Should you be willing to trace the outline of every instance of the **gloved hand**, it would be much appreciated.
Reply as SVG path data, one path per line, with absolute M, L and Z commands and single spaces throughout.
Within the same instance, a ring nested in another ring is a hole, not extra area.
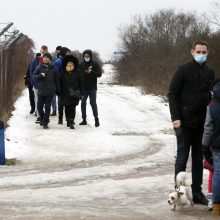
M 43 77 L 45 77 L 46 74 L 44 73 L 39 74 Z
M 207 163 L 213 164 L 213 160 L 212 153 L 209 146 L 204 146 L 203 144 L 203 152 L 204 158 L 209 162 Z

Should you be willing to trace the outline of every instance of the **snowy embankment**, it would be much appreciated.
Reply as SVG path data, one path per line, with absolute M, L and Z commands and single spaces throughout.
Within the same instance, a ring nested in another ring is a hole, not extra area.
M 103 77 L 99 79 L 98 102 L 99 117 L 101 126 L 95 129 L 94 122 L 89 103 L 87 104 L 88 120 L 88 126 L 81 126 L 77 124 L 81 121 L 80 106 L 77 106 L 76 129 L 72 130 L 63 125 L 57 125 L 57 117 L 51 117 L 50 129 L 46 130 L 34 123 L 36 118 L 29 114 L 28 94 L 26 89 L 15 104 L 15 110 L 9 122 L 10 127 L 6 131 L 6 158 L 17 158 L 17 165 L 13 167 L 1 167 L 0 180 L 1 195 L 0 193 L 1 215 L 5 219 L 64 219 L 147 219 L 160 219 L 160 211 L 156 216 L 151 209 L 160 208 L 162 216 L 164 211 L 170 212 L 167 219 L 172 219 L 172 215 L 177 216 L 171 213 L 167 204 L 167 196 L 173 185 L 173 171 L 175 148 L 175 139 L 172 131 L 168 107 L 162 101 L 159 97 L 148 95 L 142 95 L 138 88 L 117 86 L 112 83 L 113 72 L 111 65 L 105 65 Z

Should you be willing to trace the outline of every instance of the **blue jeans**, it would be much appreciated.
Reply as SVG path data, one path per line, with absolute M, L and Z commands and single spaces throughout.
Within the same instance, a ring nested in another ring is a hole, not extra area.
M 83 120 L 86 120 L 87 115 L 86 114 L 86 105 L 87 99 L 89 96 L 90 101 L 90 105 L 91 105 L 94 117 L 96 120 L 98 117 L 98 111 L 96 102 L 96 98 L 97 90 L 86 90 L 81 102 L 81 108 L 82 116 Z
M 56 96 L 57 95 L 53 96 L 52 103 L 52 108 L 53 112 L 56 112 L 57 106 Z
M 192 191 L 195 192 L 200 192 L 202 188 L 201 188 L 203 176 L 203 161 L 202 142 L 203 128 L 199 128 L 195 129 L 187 127 L 182 127 L 181 130 L 177 136 L 177 154 L 175 168 L 175 177 L 181 171 L 186 171 L 186 167 L 189 155 L 190 149 L 191 147 L 192 159 Z
M 212 195 L 213 203 L 215 203 L 220 204 L 220 152 L 213 152 L 213 157 L 214 169 L 213 184 Z

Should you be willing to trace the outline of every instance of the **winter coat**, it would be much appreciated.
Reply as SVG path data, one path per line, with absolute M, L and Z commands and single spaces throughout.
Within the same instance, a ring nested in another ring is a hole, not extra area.
M 73 104 L 78 105 L 80 98 L 81 97 L 75 98 L 77 97 L 71 97 L 70 90 L 77 91 L 78 91 L 81 96 L 84 95 L 84 84 L 81 71 L 78 68 L 78 62 L 77 58 L 71 55 L 68 55 L 64 57 L 62 64 L 62 71 L 60 79 L 61 90 L 60 93 L 60 105 L 63 106 Z M 72 61 L 74 63 L 75 67 L 73 71 L 71 72 L 67 72 L 66 69 L 66 65 L 68 61 Z
M 38 65 L 34 72 L 33 77 L 36 81 L 38 85 L 38 94 L 44 96 L 54 96 L 56 92 L 58 95 L 60 92 L 60 88 L 59 75 L 54 65 L 52 64 L 47 64 L 43 63 Z M 41 73 L 45 73 L 45 76 L 42 76 Z
M 42 63 L 42 57 L 40 60 L 40 58 L 36 56 L 32 61 L 31 63 L 30 70 L 30 78 L 32 86 L 36 89 L 38 88 L 37 82 L 34 78 L 33 75 L 35 70 L 38 65 Z
M 192 61 L 187 63 L 179 67 L 175 73 L 170 83 L 168 96 L 171 116 L 172 121 L 181 120 L 182 126 L 190 127 L 192 128 L 203 127 L 205 119 L 207 106 L 210 101 L 211 97 L 210 88 L 211 84 L 214 80 L 215 73 L 213 69 L 211 68 L 205 63 L 203 65 L 199 65 L 196 61 Z
M 28 87 L 32 87 L 30 75 L 30 70 L 31 64 L 29 64 L 27 70 L 26 75 L 24 77 L 25 81 L 25 85 Z
M 63 58 L 64 57 L 60 56 L 56 59 L 55 64 L 55 65 L 59 74 L 61 74 L 62 68 L 62 64 Z
M 203 138 L 202 140 L 202 144 L 205 146 L 211 146 L 212 150 L 215 151 L 220 151 L 220 81 L 214 88 L 213 92 L 213 96 L 214 100 L 207 108 L 206 121 L 205 121 Z
M 87 50 L 83 52 L 83 56 L 84 58 L 84 54 L 89 54 L 91 59 L 90 62 L 87 62 L 83 61 L 79 66 L 80 70 L 82 71 L 84 83 L 85 85 L 85 90 L 97 90 L 97 78 L 102 76 L 102 71 L 100 65 L 96 62 L 92 60 L 92 52 L 91 50 Z M 89 74 L 85 73 L 84 70 L 86 70 L 90 67 L 92 68 L 92 72 Z

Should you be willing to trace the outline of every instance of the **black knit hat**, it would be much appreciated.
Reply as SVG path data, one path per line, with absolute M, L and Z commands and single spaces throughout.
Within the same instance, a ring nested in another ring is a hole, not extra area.
M 43 58 L 46 57 L 50 59 L 51 61 L 52 59 L 52 57 L 50 53 L 44 53 L 43 56 Z
M 58 46 L 57 45 L 56 50 L 61 50 L 62 48 L 62 46 Z

